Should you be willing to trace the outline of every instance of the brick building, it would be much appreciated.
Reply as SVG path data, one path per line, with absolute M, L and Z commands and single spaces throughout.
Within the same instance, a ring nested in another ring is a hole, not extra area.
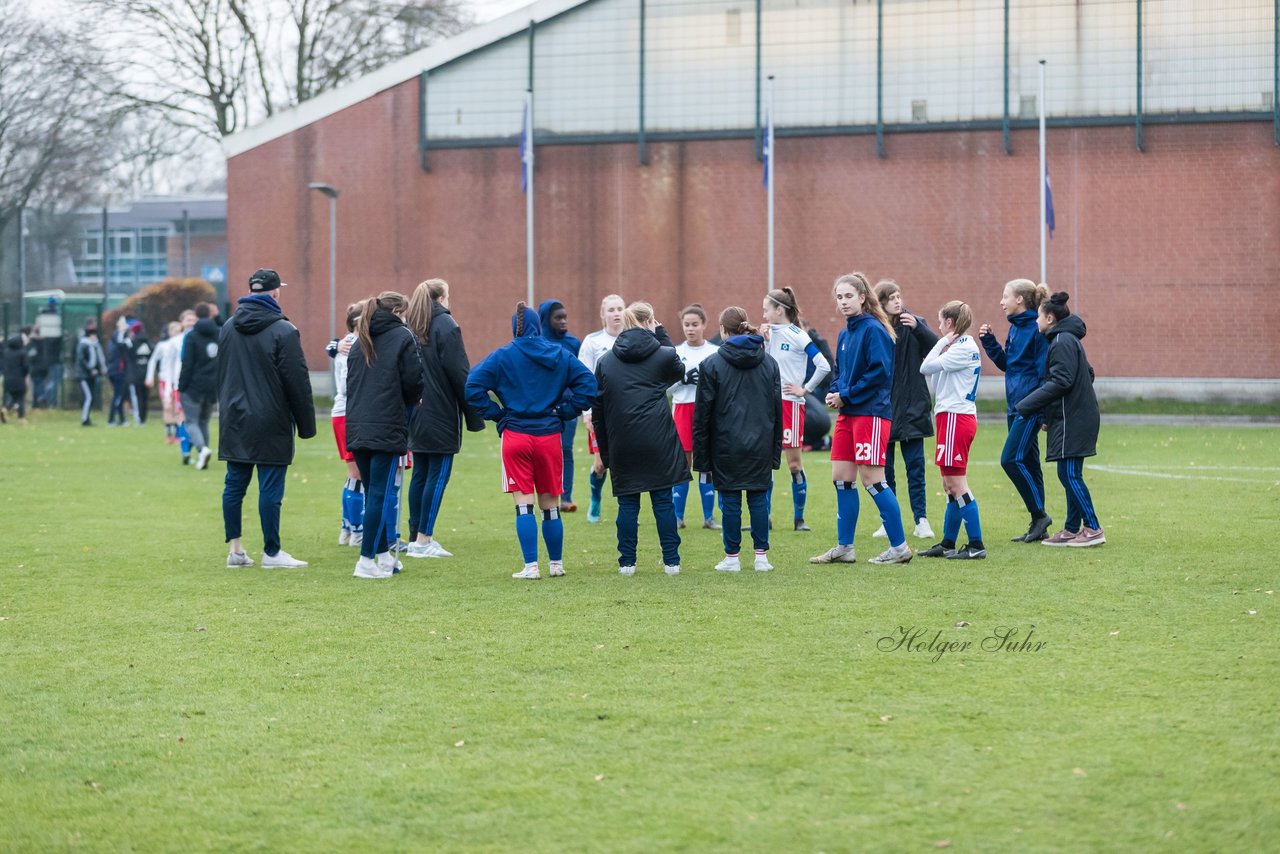
M 944 300 L 962 298 L 1003 334 L 1000 290 L 1007 279 L 1039 276 L 1037 60 L 1049 60 L 1047 147 L 1057 224 L 1047 252 L 1047 282 L 1067 292 L 1090 327 L 1086 345 L 1105 392 L 1188 397 L 1280 398 L 1280 306 L 1271 293 L 1280 282 L 1280 123 L 1274 88 L 1273 0 L 1241 0 L 1204 28 L 1196 4 L 1147 1 L 1141 26 L 1132 6 L 1095 0 L 1037 0 L 1008 11 L 1000 0 L 848 2 L 541 0 L 267 121 L 228 140 L 229 280 L 235 297 L 255 266 L 274 266 L 293 286 L 283 298 L 316 368 L 328 333 L 329 207 L 309 182 L 337 187 L 337 307 L 385 288 L 407 291 L 427 276 L 446 278 L 474 361 L 508 339 L 511 307 L 526 294 L 525 207 L 518 150 L 526 88 L 534 90 L 536 299 L 562 298 L 579 335 L 596 327 L 598 299 L 609 292 L 650 300 L 669 322 L 682 305 L 696 300 L 712 311 L 736 302 L 756 313 L 767 279 L 766 205 L 758 154 L 770 75 L 776 75 L 776 276 L 797 290 L 804 313 L 829 337 L 839 330 L 829 285 L 853 268 L 901 282 L 910 308 L 932 320 Z

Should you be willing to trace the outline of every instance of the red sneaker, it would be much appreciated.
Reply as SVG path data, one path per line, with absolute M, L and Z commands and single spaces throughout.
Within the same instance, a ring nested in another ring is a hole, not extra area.
M 1089 547 L 1104 544 L 1106 540 L 1104 532 L 1101 528 L 1097 529 L 1092 529 L 1088 527 L 1083 527 L 1080 531 L 1067 545 L 1073 547 Z
M 1041 545 L 1046 546 L 1070 546 L 1080 533 L 1064 529 L 1050 537 L 1041 541 Z

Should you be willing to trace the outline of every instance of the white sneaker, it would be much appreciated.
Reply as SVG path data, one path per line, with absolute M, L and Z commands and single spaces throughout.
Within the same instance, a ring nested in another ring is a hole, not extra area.
M 343 546 L 348 545 L 350 540 L 351 534 L 348 530 L 342 530 L 338 540 L 338 544 Z
M 852 563 L 856 563 L 856 557 L 853 545 L 844 546 L 838 545 L 821 554 L 811 557 L 810 564 Z
M 885 528 L 883 524 L 871 535 L 876 538 L 887 538 L 887 533 Z
M 352 532 L 349 537 L 348 544 L 349 546 L 359 548 L 362 544 L 362 533 L 356 532 Z
M 196 468 L 200 470 L 206 469 L 213 452 L 207 446 L 201 449 L 196 462 Z M 264 558 L 264 566 L 267 565 Z
M 395 574 L 403 569 L 403 564 L 396 558 L 392 552 L 384 552 L 376 556 L 376 560 L 380 566 L 391 574 Z
M 917 522 L 912 535 L 918 538 L 931 540 L 935 539 L 935 535 L 927 519 L 921 519 Z
M 562 561 L 551 561 L 549 565 L 549 577 L 565 577 L 565 572 Z
M 239 567 L 249 567 L 254 566 L 254 562 L 245 552 L 230 552 L 227 557 L 227 562 L 226 564 L 228 568 Z
M 915 555 L 912 550 L 905 542 L 901 547 L 888 549 L 878 556 L 870 559 L 870 563 L 878 565 L 903 564 L 909 563 Z
M 634 575 L 636 568 L 633 564 L 629 566 L 619 566 L 619 574 L 625 577 L 630 577 Z
M 273 556 L 264 553 L 262 557 L 262 564 L 263 568 L 297 568 L 309 566 L 307 562 L 296 559 L 282 549 Z
M 768 559 L 767 553 L 756 553 L 754 560 L 754 569 L 761 572 L 770 571 L 774 568 Z
M 389 570 L 385 568 L 373 559 L 362 556 L 358 560 L 353 575 L 354 577 L 374 579 L 389 578 L 394 574 Z
M 453 553 L 446 550 L 440 545 L 438 541 L 433 539 L 427 545 L 429 552 L 428 556 L 436 558 L 446 558 L 453 557 Z
M 739 556 L 727 556 L 714 566 L 715 570 L 725 572 L 739 572 L 741 568 Z
M 681 567 L 679 564 L 675 565 L 664 565 L 664 572 L 670 576 L 678 575 L 681 571 Z
M 522 571 L 512 574 L 512 579 L 528 579 L 535 580 L 540 579 L 540 572 L 537 563 L 526 565 Z
M 431 544 L 422 544 L 414 542 L 409 544 L 405 553 L 407 557 L 414 558 L 425 558 L 432 557 L 429 546 Z

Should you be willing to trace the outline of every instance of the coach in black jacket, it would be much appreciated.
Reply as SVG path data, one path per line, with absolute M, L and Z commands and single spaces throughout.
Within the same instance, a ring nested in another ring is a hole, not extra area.
M 217 365 L 219 420 L 219 459 L 228 463 L 223 499 L 224 524 L 230 549 L 227 566 L 253 566 L 241 545 L 241 505 L 255 466 L 258 472 L 259 510 L 264 541 L 263 567 L 306 566 L 281 549 L 279 527 L 286 468 L 293 461 L 295 427 L 299 439 L 315 437 L 316 425 L 310 380 L 297 328 L 284 317 L 276 296 L 281 281 L 275 271 L 261 268 L 250 277 L 250 296 L 239 299 L 235 314 L 221 329 Z
M 602 357 L 596 368 L 598 391 L 593 408 L 593 424 L 602 459 L 610 473 L 612 490 L 619 503 L 617 524 L 620 572 L 630 576 L 635 568 L 640 493 L 649 492 L 668 574 L 679 573 L 679 538 L 671 488 L 690 479 L 689 467 L 677 434 L 667 398 L 668 387 L 684 378 L 684 367 L 664 329 L 655 321 L 652 308 L 647 303 L 633 303 L 624 314 L 626 326 L 611 350 Z

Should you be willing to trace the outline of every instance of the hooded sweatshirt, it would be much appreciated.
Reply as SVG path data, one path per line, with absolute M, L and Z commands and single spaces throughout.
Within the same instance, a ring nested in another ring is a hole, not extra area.
M 780 467 L 782 440 L 780 370 L 776 361 L 766 357 L 763 338 L 758 335 L 739 335 L 731 337 L 701 365 L 694 414 L 693 437 L 693 465 L 697 471 L 711 471 L 715 489 L 730 491 L 755 491 L 768 489 L 772 485 L 773 470 Z
M 1087 359 L 1082 343 L 1086 333 L 1085 322 L 1076 315 L 1068 315 L 1050 328 L 1045 337 L 1049 341 L 1044 382 L 1016 404 L 1017 411 L 1025 417 L 1043 414 L 1047 431 L 1045 443 L 1046 459 L 1050 461 L 1095 455 L 1100 424 L 1099 408 L 1093 386 L 1094 372 Z
M 494 351 L 472 370 L 465 386 L 466 402 L 486 420 L 495 421 L 500 434 L 509 428 L 523 434 L 538 436 L 562 433 L 564 422 L 572 420 L 589 407 L 596 393 L 596 381 L 590 372 L 560 344 L 542 336 L 538 314 L 526 307 L 523 313 L 523 329 L 516 335 L 518 315 L 512 317 L 513 342 Z M 498 402 L 493 401 L 489 392 L 496 394 Z
M 581 340 L 567 332 L 557 332 L 551 327 L 550 316 L 555 309 L 564 305 L 561 301 L 554 299 L 544 302 L 540 305 L 538 311 L 543 337 L 560 344 L 571 355 L 577 359 L 581 346 Z
M 1005 383 L 1007 403 L 1007 414 L 1011 416 L 1017 414 L 1017 403 L 1038 387 L 1044 374 L 1048 342 L 1045 336 L 1040 333 L 1036 324 L 1036 310 L 1028 310 L 1009 317 L 1010 327 L 1005 345 L 1002 349 L 995 336 L 989 333 L 979 337 L 984 349 L 996 367 L 1006 374 Z M 1038 413 L 1032 412 L 1029 417 L 1035 417 Z
M 875 316 L 865 312 L 847 317 L 846 329 L 840 332 L 837 344 L 838 377 L 831 384 L 829 391 L 839 393 L 843 402 L 839 412 L 844 415 L 874 416 L 885 419 L 892 419 L 891 395 L 893 383 L 895 356 L 894 342 L 885 328 Z

